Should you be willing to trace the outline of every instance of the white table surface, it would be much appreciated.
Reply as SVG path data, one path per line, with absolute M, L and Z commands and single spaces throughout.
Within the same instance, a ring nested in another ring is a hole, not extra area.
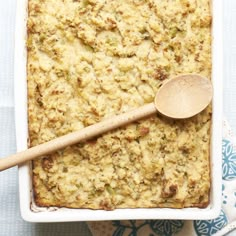
M 14 38 L 15 16 L 16 0 L 0 0 L 0 131 L 0 156 L 2 157 L 14 153 L 16 149 L 15 144 L 14 118 L 13 89 L 13 71 L 14 49 Z M 85 223 L 78 222 L 72 223 L 35 224 L 25 222 L 21 219 L 19 210 L 18 187 L 17 168 L 13 168 L 4 172 L 0 172 L 0 236 L 38 236 L 42 235 L 47 236 L 58 236 L 62 235 L 67 236 L 77 235 L 88 236 L 91 234 Z M 236 0 L 222 0 L 224 3 L 224 63 L 224 113 L 230 124 L 236 134 L 236 106 L 233 105 L 236 100 Z M 234 233 L 230 235 L 236 235 Z

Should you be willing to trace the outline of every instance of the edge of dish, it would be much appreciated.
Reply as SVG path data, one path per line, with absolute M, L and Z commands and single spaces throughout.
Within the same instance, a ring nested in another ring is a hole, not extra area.
M 185 219 L 189 220 L 204 219 L 211 219 L 219 216 L 221 205 L 221 163 L 222 111 L 222 79 L 223 75 L 222 64 L 222 60 L 223 54 L 222 49 L 223 45 L 222 40 L 222 0 L 212 0 L 213 23 L 212 34 L 212 74 L 214 94 L 213 101 L 212 133 L 211 154 L 211 192 L 210 203 L 208 207 L 204 209 L 195 208 L 173 209 L 166 208 L 132 209 L 118 209 L 111 211 L 83 209 L 54 208 L 37 207 L 33 201 L 33 197 L 31 177 L 31 165 L 28 163 L 19 166 L 19 186 L 20 208 L 22 217 L 25 221 L 32 222 L 55 222 L 78 221 L 124 220 L 131 219 Z M 15 40 L 15 59 L 14 72 L 15 116 L 16 138 L 17 151 L 21 151 L 27 149 L 28 132 L 27 115 L 27 96 L 26 65 L 27 58 L 26 49 L 26 34 L 27 0 L 17 0 Z

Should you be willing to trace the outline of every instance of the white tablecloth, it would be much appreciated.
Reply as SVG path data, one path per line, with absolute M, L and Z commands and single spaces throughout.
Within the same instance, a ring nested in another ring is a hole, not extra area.
M 13 95 L 13 71 L 14 49 L 14 28 L 16 0 L 1 0 L 0 3 L 0 131 L 0 157 L 15 153 L 14 113 Z M 0 236 L 27 236 L 35 235 L 56 236 L 65 235 L 63 236 L 80 235 L 87 236 L 91 234 L 85 223 L 80 223 L 36 224 L 27 223 L 22 220 L 19 211 L 17 168 L 13 168 L 4 172 L 0 172 Z M 224 112 L 234 132 L 236 133 L 236 106 L 233 105 L 236 100 L 236 0 L 222 0 L 224 3 L 224 86 Z

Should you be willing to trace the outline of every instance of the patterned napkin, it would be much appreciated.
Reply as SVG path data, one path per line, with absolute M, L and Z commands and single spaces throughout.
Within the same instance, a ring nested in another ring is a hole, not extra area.
M 236 138 L 233 134 L 227 122 L 223 120 L 223 125 L 222 156 L 223 160 L 222 165 L 223 172 L 222 177 L 222 208 L 219 216 L 213 220 L 197 220 L 193 221 L 173 220 L 144 220 L 110 221 L 92 222 L 88 222 L 89 227 L 94 236 L 144 236 L 170 236 L 174 235 L 179 236 L 200 236 L 223 235 L 228 232 L 227 226 L 236 219 Z M 236 236 L 236 231 L 235 234 L 231 234 Z M 231 223 L 230 227 L 232 227 Z

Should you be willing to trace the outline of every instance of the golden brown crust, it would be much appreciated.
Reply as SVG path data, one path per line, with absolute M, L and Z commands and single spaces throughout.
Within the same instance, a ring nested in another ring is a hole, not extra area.
M 210 78 L 211 72 L 211 16 L 209 2 L 204 0 L 186 0 L 170 1 L 156 0 L 123 0 L 119 1 L 89 0 L 74 1 L 70 0 L 29 0 L 28 35 L 27 45 L 28 51 L 28 109 L 30 144 L 33 146 L 92 124 L 108 117 L 153 101 L 154 95 L 165 80 L 181 73 L 197 73 Z M 211 107 L 191 119 L 175 121 L 156 115 L 111 132 L 96 139 L 69 147 L 33 161 L 33 180 L 35 200 L 37 205 L 111 210 L 117 208 L 139 208 L 168 207 L 173 208 L 196 207 L 206 207 L 209 201 L 210 179 L 209 144 L 210 140 Z

